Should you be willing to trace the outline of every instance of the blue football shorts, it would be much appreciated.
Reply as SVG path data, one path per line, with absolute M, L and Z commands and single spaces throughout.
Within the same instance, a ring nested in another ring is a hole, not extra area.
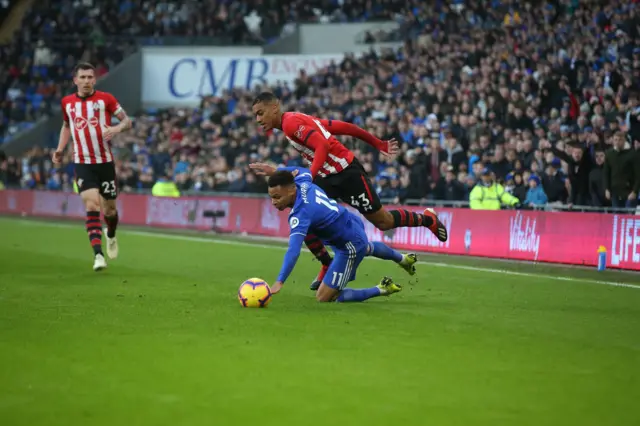
M 352 215 L 354 221 L 351 229 L 353 235 L 348 242 L 340 247 L 333 247 L 334 253 L 334 257 L 323 281 L 325 284 L 334 289 L 341 290 L 345 288 L 349 282 L 355 280 L 357 269 L 364 258 L 366 257 L 368 248 L 368 239 L 365 232 L 364 225 L 358 216 Z

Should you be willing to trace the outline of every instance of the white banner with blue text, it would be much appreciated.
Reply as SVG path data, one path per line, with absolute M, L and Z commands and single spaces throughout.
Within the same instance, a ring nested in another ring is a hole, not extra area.
M 143 53 L 142 79 L 143 83 L 142 94 L 142 101 L 145 106 L 162 107 L 198 106 L 203 96 L 220 96 L 227 90 L 235 88 L 253 89 L 257 86 L 271 86 L 279 82 L 288 83 L 291 88 L 303 69 L 310 76 L 330 65 L 334 60 L 338 65 L 345 55 L 339 54 L 305 55 L 248 55 L 238 54 L 233 56 L 225 55 L 208 54 L 201 52 L 197 54 L 169 53 L 165 50 L 157 53 L 152 50 Z

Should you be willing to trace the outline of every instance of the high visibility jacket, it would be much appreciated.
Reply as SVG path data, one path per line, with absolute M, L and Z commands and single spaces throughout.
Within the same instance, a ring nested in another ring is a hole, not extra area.
M 485 186 L 481 184 L 477 184 L 470 193 L 469 200 L 471 209 L 482 210 L 500 210 L 503 205 L 513 206 L 519 203 L 519 199 L 505 191 L 504 186 L 494 183 L 490 186 Z
M 180 197 L 180 192 L 175 183 L 171 181 L 159 180 L 154 185 L 152 188 L 152 195 L 158 197 Z

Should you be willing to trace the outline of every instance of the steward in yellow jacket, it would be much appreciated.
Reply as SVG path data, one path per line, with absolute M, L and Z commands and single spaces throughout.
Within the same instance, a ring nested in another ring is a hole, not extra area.
M 500 210 L 503 205 L 514 207 L 520 204 L 519 199 L 506 191 L 503 186 L 495 182 L 491 171 L 485 168 L 482 173 L 481 181 L 473 188 L 469 196 L 470 208 L 477 210 Z
M 176 184 L 171 180 L 167 177 L 163 177 L 156 181 L 156 182 L 152 188 L 152 196 L 157 197 L 180 197 L 180 192 Z

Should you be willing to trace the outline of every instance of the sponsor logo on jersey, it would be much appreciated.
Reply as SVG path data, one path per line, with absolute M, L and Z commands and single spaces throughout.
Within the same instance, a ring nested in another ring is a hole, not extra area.
M 90 125 L 95 128 L 99 126 L 99 120 L 96 116 L 92 117 L 88 120 L 85 118 L 80 116 L 76 116 L 74 119 L 74 125 L 77 130 L 81 131 L 85 129 L 88 125 Z
M 299 219 L 295 217 L 292 217 L 289 222 L 290 222 L 290 225 L 291 229 L 295 229 L 299 224 Z

